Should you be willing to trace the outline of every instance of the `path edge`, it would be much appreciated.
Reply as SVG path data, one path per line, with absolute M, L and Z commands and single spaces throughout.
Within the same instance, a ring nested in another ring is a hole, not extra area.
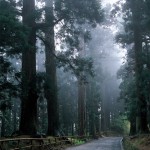
M 122 150 L 124 150 L 123 143 L 123 139 L 122 137 L 120 141 L 121 149 Z

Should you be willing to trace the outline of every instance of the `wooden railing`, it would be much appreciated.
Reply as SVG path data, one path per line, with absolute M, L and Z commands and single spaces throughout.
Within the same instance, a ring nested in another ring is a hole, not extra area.
M 66 136 L 68 137 L 61 137 L 45 138 L 20 138 L 4 139 L 0 140 L 0 150 L 51 150 L 56 149 L 60 150 L 61 149 L 68 144 L 75 144 L 76 139 L 77 140 L 86 141 L 90 139 L 92 137 L 88 136 L 74 136 L 70 137 Z

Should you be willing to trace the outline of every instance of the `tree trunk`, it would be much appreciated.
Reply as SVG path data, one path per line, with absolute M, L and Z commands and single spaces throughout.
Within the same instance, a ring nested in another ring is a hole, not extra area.
M 82 78 L 83 73 L 82 72 L 81 77 L 78 77 L 78 133 L 81 137 L 82 136 L 86 134 L 86 85 Z M 84 57 L 85 55 L 85 46 L 84 35 L 85 34 L 81 33 L 79 41 L 80 41 L 79 47 L 80 49 L 80 57 Z
M 150 56 L 149 45 L 149 41 L 147 40 L 145 40 L 146 48 L 146 52 L 147 60 L 146 61 L 148 70 L 150 73 L 150 61 L 149 60 Z M 147 114 L 148 118 L 149 130 L 150 128 L 150 94 L 149 94 L 148 93 L 147 97 Z M 149 86 L 148 90 L 149 91 L 147 92 L 150 93 L 150 84 L 149 82 L 148 85 L 149 83 L 148 87 Z
M 35 4 L 34 0 L 23 0 L 23 24 L 27 26 L 29 29 L 28 44 L 30 45 L 25 49 L 23 50 L 22 55 L 22 94 L 21 113 L 20 130 L 21 134 L 30 134 L 28 135 L 36 134 L 37 127 L 36 129 L 37 123 L 37 102 L 36 83 L 36 31 L 34 27 L 35 25 L 35 20 L 34 16 Z
M 102 131 L 106 131 L 110 129 L 110 113 L 111 109 L 110 104 L 111 97 L 112 95 L 110 94 L 110 90 L 109 86 L 110 87 L 108 79 L 104 81 L 102 91 L 103 89 L 102 96 L 102 111 L 101 115 L 103 116 L 101 116 L 102 120 L 101 118 Z
M 55 53 L 55 48 L 54 31 L 54 27 L 49 27 L 51 28 L 47 28 L 45 33 L 45 37 L 48 43 L 49 44 L 45 46 L 46 62 L 45 61 L 46 73 L 46 89 L 45 93 L 47 101 L 48 117 L 48 129 L 47 134 L 50 135 L 57 135 L 59 122 L 58 108 L 57 91 L 57 86 L 56 69 L 56 64 L 55 59 L 53 54 Z M 46 0 L 46 22 L 50 22 L 51 21 L 53 22 L 54 17 L 53 12 L 53 0 Z
M 86 106 L 85 102 L 86 104 L 85 100 L 86 96 L 85 93 L 86 95 L 86 90 L 85 85 L 81 79 L 78 79 L 78 134 L 81 136 L 85 135 L 85 124 L 86 118 L 85 113 L 86 115 L 85 104 Z
M 147 133 L 148 129 L 147 116 L 147 109 L 146 98 L 144 97 L 143 90 L 142 81 L 143 83 L 143 78 L 142 74 L 143 70 L 142 50 L 142 41 L 141 24 L 139 21 L 141 20 L 141 0 L 137 0 L 139 1 L 133 1 L 133 5 L 132 9 L 133 15 L 134 35 L 134 40 L 135 58 L 135 66 L 136 84 L 138 100 L 137 101 L 137 115 L 139 116 L 140 120 L 139 128 L 139 132 L 143 133 Z
M 4 112 L 1 120 L 2 125 L 1 126 L 1 137 L 4 137 L 5 135 L 5 123 Z
M 13 113 L 12 111 L 13 115 L 13 132 L 16 132 L 17 128 L 17 105 L 16 100 L 14 100 Z
M 98 114 L 98 107 L 97 98 L 95 98 L 95 93 L 96 93 L 95 89 L 96 91 L 95 84 L 91 81 L 89 81 L 88 86 L 87 92 L 88 104 L 88 118 L 87 122 L 89 126 L 89 131 L 90 135 L 93 135 L 91 136 L 96 137 L 96 134 L 99 133 L 100 133 L 100 119 L 97 114 Z
M 92 135 L 94 138 L 96 134 L 95 127 L 95 123 L 94 112 L 92 110 L 89 115 L 89 129 L 90 127 L 89 131 L 90 135 Z
M 136 123 L 137 121 L 135 116 L 134 113 L 131 115 L 130 122 L 130 133 L 128 134 L 133 135 L 137 134 L 136 133 L 136 129 L 137 131 L 136 127 Z

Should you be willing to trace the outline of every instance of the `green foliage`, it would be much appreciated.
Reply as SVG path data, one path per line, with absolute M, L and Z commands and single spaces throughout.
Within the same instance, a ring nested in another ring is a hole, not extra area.
M 128 120 L 127 116 L 123 115 L 119 115 L 119 117 L 113 120 L 112 119 L 111 128 L 112 130 L 118 132 L 118 133 L 126 135 L 129 134 L 130 126 L 130 124 Z
M 72 140 L 75 145 L 80 145 L 85 143 L 85 141 L 77 139 L 74 139 Z
M 0 73 L 1 71 L 0 78 L 0 108 L 1 110 L 5 110 L 7 107 L 10 108 L 11 108 L 11 104 L 10 97 L 17 97 L 18 93 L 17 94 L 18 90 L 17 84 L 18 85 L 17 81 L 15 79 L 15 75 L 13 71 L 14 71 L 12 67 L 9 65 L 11 65 L 9 61 L 5 58 L 1 56 L 0 59 Z
M 3 1 L 0 1 L 0 53 L 2 54 L 7 53 L 5 54 L 13 56 L 12 55 L 20 53 L 27 45 L 27 30 L 22 24 L 17 16 L 17 11 L 10 3 L 5 0 L 1 0 Z
M 129 139 L 125 138 L 123 140 L 123 144 L 124 150 L 140 150 L 130 142 Z
M 4 112 L 3 110 L 2 123 L 2 136 L 10 136 L 13 131 L 13 123 L 11 117 L 11 110 L 8 108 L 7 110 L 6 108 Z
M 15 69 L 11 66 L 13 64 L 12 63 L 8 57 L 8 56 L 15 57 L 15 56 L 20 54 L 23 49 L 27 46 L 27 30 L 22 24 L 19 20 L 17 9 L 14 7 L 13 3 L 10 2 L 5 0 L 1 0 L 0 3 L 0 73 L 1 71 L 0 78 L 0 95 L 1 105 L 1 109 L 5 109 L 7 106 L 10 107 L 9 97 L 16 97 L 17 95 L 17 85 L 18 85 L 15 74 L 16 73 Z
M 77 1 L 71 0 L 64 0 L 66 1 L 59 0 L 55 0 L 54 4 L 55 4 L 54 10 L 54 14 L 52 17 L 49 11 L 48 22 L 55 22 L 56 20 L 56 25 L 59 24 L 58 32 L 54 33 L 56 34 L 56 38 L 60 41 L 61 45 L 60 46 L 61 52 L 56 57 L 58 64 L 59 68 L 60 67 L 64 66 L 65 70 L 73 70 L 73 73 L 78 76 L 84 73 L 81 72 L 87 72 L 92 75 L 93 74 L 92 67 L 92 63 L 91 59 L 81 58 L 77 56 L 78 54 L 76 53 L 80 53 L 81 49 L 81 38 L 83 38 L 84 42 L 88 42 L 91 38 L 90 33 L 88 29 L 89 26 L 96 26 L 96 24 L 101 23 L 103 19 L 103 11 L 101 7 L 101 3 L 97 0 L 89 1 L 91 0 L 75 0 Z M 48 45 L 48 42 L 44 42 L 44 44 Z M 43 41 L 47 41 L 43 37 Z M 51 9 L 49 8 L 45 8 L 46 10 Z M 43 31 L 42 27 L 41 30 Z
M 122 48 L 123 47 L 127 49 L 127 60 L 126 64 L 122 67 L 118 73 L 118 74 L 123 81 L 122 82 L 120 86 L 121 91 L 120 98 L 120 99 L 125 101 L 126 105 L 125 107 L 126 109 L 127 116 L 130 121 L 132 125 L 135 124 L 135 129 L 136 127 L 135 115 L 137 117 L 138 115 L 143 113 L 144 112 L 149 112 L 150 110 L 147 110 L 147 106 L 146 106 L 149 102 L 149 91 L 150 87 L 149 80 L 150 82 L 149 73 L 149 68 L 150 70 L 149 61 L 150 56 L 149 53 L 149 42 L 150 44 L 149 37 L 149 30 L 148 23 L 150 18 L 149 15 L 149 8 L 150 6 L 148 1 L 141 0 L 135 1 L 129 1 L 127 0 L 122 6 L 123 17 L 124 21 L 123 26 L 124 24 L 124 31 L 123 31 L 117 35 L 116 40 L 117 42 L 122 44 Z M 145 122 L 146 123 L 140 122 L 142 130 L 146 129 L 147 123 Z M 140 45 L 141 42 L 141 48 L 139 48 L 138 44 Z M 143 116 L 143 114 L 141 119 L 142 121 Z
M 54 16 L 49 15 L 49 19 L 48 27 L 54 27 L 58 22 L 61 28 L 59 32 L 56 36 L 65 46 L 65 51 L 62 55 L 56 56 L 61 62 L 59 66 L 63 66 L 66 65 L 65 69 L 73 69 L 75 74 L 79 76 L 80 75 L 88 72 L 93 76 L 93 69 L 92 71 L 93 63 L 90 58 L 83 58 L 75 56 L 75 52 L 76 53 L 80 52 L 79 44 L 81 43 L 79 38 L 82 33 L 83 35 L 84 42 L 88 42 L 91 38 L 90 33 L 87 29 L 85 32 L 85 26 L 90 26 L 95 27 L 97 23 L 102 22 L 103 17 L 103 13 L 100 2 L 97 0 L 76 0 L 78 1 L 70 0 L 55 0 Z M 20 87 L 15 75 L 17 75 L 17 78 L 20 78 L 20 76 L 12 66 L 11 57 L 16 57 L 16 55 L 21 56 L 20 53 L 27 49 L 28 49 L 29 36 L 30 28 L 23 26 L 21 18 L 20 19 L 21 14 L 19 10 L 15 7 L 19 5 L 15 3 L 15 0 L 0 0 L 0 70 L 3 74 L 0 74 L 0 101 L 1 109 L 4 111 L 11 108 L 12 104 L 11 102 L 11 98 L 18 97 L 18 91 Z M 43 8 L 36 11 L 35 14 L 31 14 L 32 17 L 35 16 L 37 22 L 39 21 L 43 21 L 43 18 L 39 18 L 43 15 L 41 14 L 48 8 Z M 39 96 L 40 97 L 43 91 L 39 89 L 43 87 L 43 79 L 42 77 L 38 76 L 37 79 L 37 84 L 38 88 Z M 46 103 L 41 106 L 39 106 L 41 114 L 39 116 L 41 119 L 44 115 L 42 113 L 43 105 L 46 106 Z M 47 27 L 47 26 L 43 28 L 40 28 L 42 33 Z M 63 121 L 71 126 L 73 123 Z M 45 132 L 41 126 L 40 132 Z M 20 5 L 22 6 L 22 1 L 19 1 Z M 61 19 L 61 23 L 57 20 Z M 43 102 L 41 100 L 39 105 Z M 42 22 L 44 25 L 46 23 Z M 37 23 L 37 28 L 39 29 Z M 85 76 L 82 77 L 85 78 Z M 44 126 L 45 129 L 45 123 Z
M 89 23 L 93 24 L 97 22 L 101 22 L 103 17 L 103 11 L 102 11 L 100 2 L 97 0 L 89 1 L 91 0 L 75 0 L 77 1 L 71 0 L 66 0 L 64 1 L 60 0 L 56 0 L 55 3 L 56 4 L 55 11 L 56 11 L 58 16 L 63 16 L 66 20 L 70 19 L 69 20 L 74 22 L 78 24 L 82 24 Z
M 59 91 L 58 94 L 59 104 L 60 122 L 60 128 L 62 133 L 63 131 L 64 135 L 72 135 L 76 134 L 77 130 L 76 128 L 77 120 L 77 87 L 76 78 L 69 72 L 63 72 L 62 68 L 61 70 L 60 68 L 58 71 L 58 87 Z

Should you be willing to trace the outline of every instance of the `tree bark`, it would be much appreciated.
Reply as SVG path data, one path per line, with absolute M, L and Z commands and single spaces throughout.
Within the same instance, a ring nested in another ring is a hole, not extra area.
M 78 134 L 81 136 L 85 135 L 86 131 L 86 85 L 82 78 L 83 73 L 82 75 L 81 73 L 81 77 L 78 77 Z M 79 41 L 80 39 L 79 49 L 80 47 L 80 57 L 84 57 L 85 55 L 85 44 L 84 37 L 83 33 L 81 33 L 80 37 Z
M 58 109 L 57 91 L 57 86 L 56 69 L 56 62 L 53 53 L 55 53 L 55 41 L 54 36 L 55 38 L 54 31 L 54 27 L 50 27 L 46 29 L 45 33 L 45 37 L 47 41 L 49 44 L 45 46 L 46 62 L 45 61 L 46 73 L 46 88 L 45 95 L 47 100 L 48 118 L 48 129 L 47 134 L 50 135 L 56 136 L 58 131 L 59 120 Z M 46 0 L 46 22 L 52 21 L 52 23 L 54 18 L 53 9 L 53 0 Z
M 128 134 L 133 135 L 137 134 L 136 133 L 136 129 L 137 131 L 136 126 L 137 121 L 135 116 L 135 112 L 134 111 L 132 115 L 131 113 L 131 116 L 129 120 L 130 122 L 130 133 Z
M 12 109 L 13 113 L 13 132 L 16 132 L 17 130 L 17 103 L 15 99 L 14 102 L 13 111 Z
M 86 95 L 86 90 L 85 85 L 81 79 L 78 79 L 78 134 L 81 136 L 85 135 L 85 129 L 86 115 L 85 117 L 86 112 L 85 107 L 86 107 L 85 100 L 86 96 L 85 93 Z
M 136 84 L 138 100 L 137 101 L 137 117 L 139 117 L 140 124 L 139 125 L 139 131 L 137 132 L 146 133 L 147 133 L 148 129 L 147 116 L 147 107 L 146 98 L 144 97 L 142 84 L 143 80 L 142 71 L 143 73 L 143 68 L 142 51 L 142 39 L 141 26 L 140 20 L 142 19 L 141 16 L 141 12 L 142 10 L 141 5 L 141 0 L 134 0 L 132 4 L 133 21 L 134 29 L 134 41 L 135 59 L 135 68 Z
M 28 45 L 28 47 L 22 51 L 22 94 L 21 113 L 20 130 L 21 134 L 27 134 L 31 135 L 36 134 L 37 127 L 37 102 L 36 83 L 36 30 L 34 29 L 35 23 L 34 13 L 35 7 L 35 1 L 33 0 L 23 0 L 23 24 L 29 28 Z
M 4 137 L 5 135 L 5 123 L 4 112 L 3 115 L 1 119 L 1 124 L 2 122 L 1 129 L 1 137 Z

